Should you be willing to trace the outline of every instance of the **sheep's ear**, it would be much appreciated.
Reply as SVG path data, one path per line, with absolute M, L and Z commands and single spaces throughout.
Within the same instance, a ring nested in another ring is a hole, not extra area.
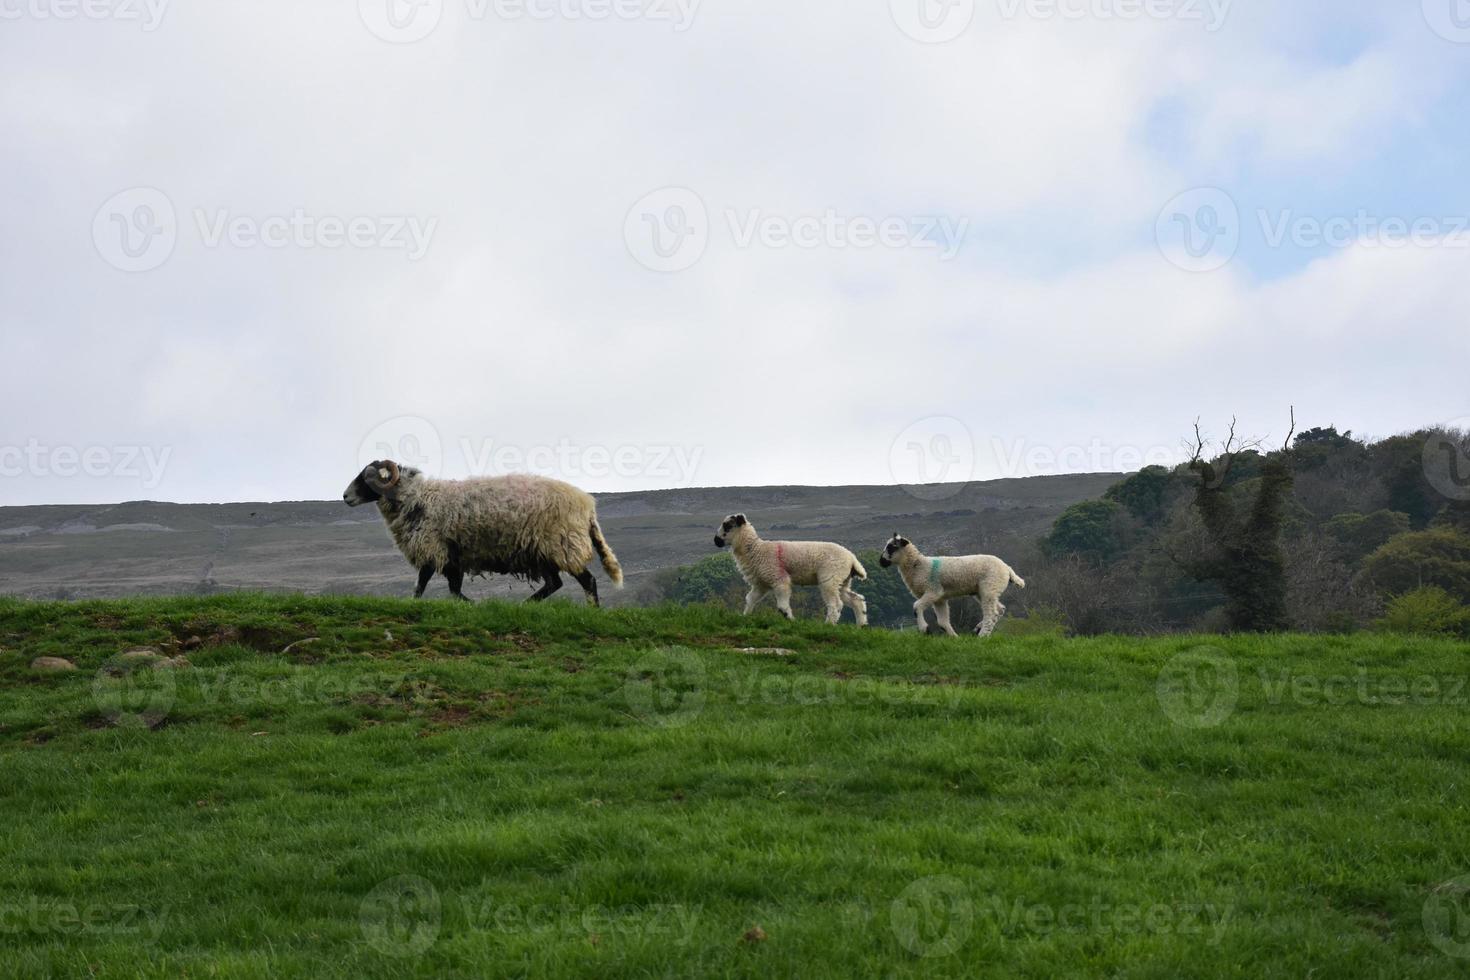
M 735 520 L 736 526 L 745 526 L 748 522 L 746 516 L 743 514 L 737 514 Z

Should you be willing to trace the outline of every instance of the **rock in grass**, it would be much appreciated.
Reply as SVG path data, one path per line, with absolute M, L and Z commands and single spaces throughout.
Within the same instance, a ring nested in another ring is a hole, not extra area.
M 794 650 L 782 648 L 741 648 L 737 652 L 750 656 L 791 657 L 797 655 Z
M 759 925 L 755 925 L 746 931 L 742 938 L 743 942 L 750 944 L 755 944 L 763 942 L 768 938 L 766 933 Z
M 124 651 L 116 658 L 119 662 L 127 664 L 150 664 L 159 660 L 165 659 L 163 654 L 157 648 L 149 647 L 138 647 Z
M 59 673 L 77 670 L 76 665 L 66 659 L 58 657 L 43 656 L 33 660 L 30 666 L 32 670 L 42 673 Z
M 164 670 L 185 669 L 192 668 L 192 664 L 186 657 L 179 656 L 160 659 L 150 663 L 153 670 Z

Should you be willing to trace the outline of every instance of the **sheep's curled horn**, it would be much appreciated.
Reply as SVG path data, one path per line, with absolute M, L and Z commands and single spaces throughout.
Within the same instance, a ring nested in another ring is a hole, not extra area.
M 370 482 L 374 483 L 379 490 L 386 490 L 394 488 L 400 482 L 401 474 L 399 467 L 395 462 L 390 460 L 373 463 L 371 467 L 373 471 L 370 478 Z

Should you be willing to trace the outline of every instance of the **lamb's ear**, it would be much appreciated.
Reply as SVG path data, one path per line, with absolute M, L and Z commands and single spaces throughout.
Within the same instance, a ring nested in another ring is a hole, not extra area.
M 744 514 L 737 514 L 735 518 L 735 524 L 737 527 L 746 525 L 749 522 Z

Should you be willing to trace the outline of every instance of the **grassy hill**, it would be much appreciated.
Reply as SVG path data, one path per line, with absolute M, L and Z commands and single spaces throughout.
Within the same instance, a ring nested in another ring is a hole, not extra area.
M 687 609 L 595 611 L 560 603 L 540 607 L 246 595 L 58 604 L 0 600 L 0 792 L 6 831 L 0 891 L 0 945 L 7 974 L 124 976 L 1211 976 L 1463 977 L 1470 969 L 1470 729 L 1465 725 L 1470 654 L 1466 644 L 1379 636 L 1127 640 L 945 639 Z M 67 658 L 78 670 L 40 674 L 30 664 L 42 656 Z

